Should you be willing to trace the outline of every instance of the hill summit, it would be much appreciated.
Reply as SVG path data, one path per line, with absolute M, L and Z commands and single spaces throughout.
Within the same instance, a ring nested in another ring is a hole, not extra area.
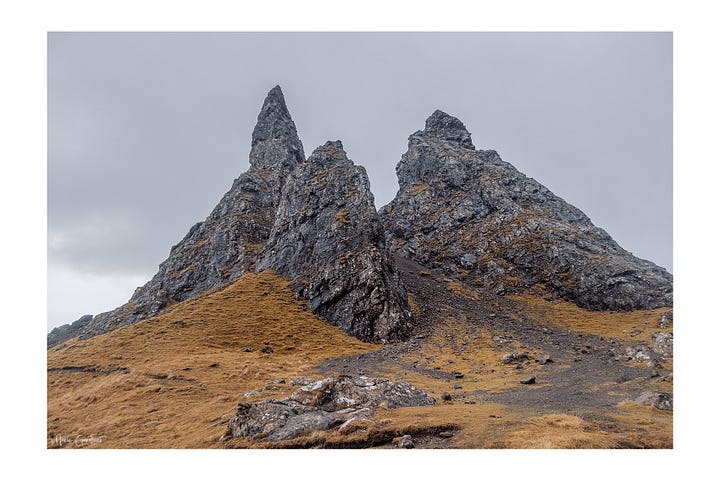
M 279 85 L 268 92 L 251 137 L 250 168 L 239 176 L 207 218 L 191 227 L 148 283 L 137 289 L 127 303 L 115 309 L 56 328 L 48 334 L 48 348 L 74 337 L 85 339 L 155 316 L 178 303 L 228 285 L 248 273 L 270 269 L 288 279 L 297 298 L 306 300 L 312 312 L 363 341 L 390 342 L 409 337 L 416 322 L 396 262 L 408 260 L 448 277 L 498 294 L 529 293 L 564 299 L 590 310 L 650 309 L 672 305 L 672 274 L 648 261 L 638 259 L 620 247 L 605 231 L 593 225 L 586 215 L 504 161 L 492 150 L 477 150 L 462 121 L 437 109 L 426 121 L 424 129 L 409 136 L 408 149 L 396 167 L 400 188 L 394 200 L 377 213 L 366 170 L 350 161 L 340 141 L 330 141 L 316 149 L 307 159 Z

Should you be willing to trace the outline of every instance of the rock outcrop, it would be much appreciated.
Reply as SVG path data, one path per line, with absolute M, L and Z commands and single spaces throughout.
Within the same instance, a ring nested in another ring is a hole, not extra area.
M 128 303 L 114 310 L 55 329 L 48 336 L 48 348 L 75 336 L 86 338 L 156 315 L 168 307 L 204 292 L 225 286 L 248 272 L 270 268 L 292 280 L 298 298 L 306 298 L 312 311 L 348 333 L 366 341 L 390 341 L 402 338 L 410 331 L 412 315 L 407 303 L 406 292 L 385 245 L 384 231 L 375 207 L 366 171 L 347 158 L 340 142 L 329 142 L 316 150 L 309 160 L 305 161 L 303 148 L 279 87 L 275 87 L 268 93 L 253 131 L 249 170 L 240 176 L 205 221 L 193 226 L 183 240 L 175 245 L 155 276 L 145 285 L 137 289 Z
M 169 257 L 160 264 L 158 273 L 146 284 L 135 291 L 128 303 L 112 311 L 99 314 L 78 328 L 55 329 L 48 336 L 48 347 L 76 336 L 87 338 L 124 325 L 128 325 L 157 314 L 167 307 L 206 291 L 228 284 L 254 268 L 257 256 L 269 237 L 275 218 L 275 213 L 285 179 L 296 166 L 304 161 L 303 147 L 297 135 L 295 124 L 290 116 L 280 87 L 276 86 L 267 94 L 252 135 L 252 147 L 249 159 L 250 168 L 237 179 L 205 221 L 195 224 L 181 241 L 171 249 Z
M 49 348 L 66 340 L 78 336 L 82 332 L 93 319 L 93 315 L 84 315 L 71 324 L 63 325 L 55 328 L 47 335 L 47 347 Z
M 281 400 L 267 400 L 255 403 L 240 403 L 228 424 L 230 434 L 235 437 L 247 437 L 266 438 L 272 441 L 288 440 L 315 431 L 339 429 L 351 421 L 370 418 L 377 407 L 382 404 L 389 409 L 403 407 L 432 405 L 436 400 L 407 382 L 391 382 L 384 378 L 359 376 L 357 377 L 331 377 L 311 383 L 298 389 L 288 398 Z
M 492 150 L 476 150 L 469 133 L 461 121 L 438 110 L 427 119 L 425 129 L 409 136 L 409 147 L 396 168 L 400 189 L 395 199 L 377 214 L 366 171 L 349 160 L 339 141 L 326 143 L 305 160 L 303 148 L 279 87 L 274 87 L 267 95 L 253 132 L 249 170 L 238 177 L 208 218 L 192 227 L 159 268 L 157 274 L 121 307 L 53 330 L 48 336 L 48 349 L 76 335 L 83 339 L 156 315 L 173 304 L 226 285 L 248 272 L 269 268 L 291 280 L 296 296 L 307 299 L 312 311 L 352 335 L 367 341 L 391 341 L 404 338 L 412 329 L 412 315 L 392 255 L 402 256 L 456 279 L 503 294 L 528 292 L 566 299 L 588 309 L 646 309 L 672 305 L 672 277 L 667 271 L 622 249 L 605 231 L 593 225 L 587 216 L 505 162 Z
M 410 135 L 408 149 L 396 168 L 400 189 L 394 200 L 380 211 L 391 251 L 455 278 L 501 293 L 529 292 L 562 298 L 588 309 L 605 310 L 647 309 L 672 305 L 672 276 L 664 269 L 648 261 L 637 258 L 623 249 L 603 230 L 595 226 L 585 214 L 555 195 L 541 184 L 519 172 L 492 150 L 476 150 L 469 133 L 460 120 L 438 110 L 427 119 L 425 129 Z
M 348 333 L 366 341 L 386 341 L 401 338 L 410 331 L 412 315 L 407 303 L 407 295 L 385 244 L 383 228 L 375 208 L 368 177 L 364 169 L 348 159 L 340 141 L 334 141 L 317 148 L 304 164 L 299 166 L 287 180 L 272 231 L 257 266 L 257 271 L 269 268 L 291 280 L 297 296 L 308 300 L 311 310 Z

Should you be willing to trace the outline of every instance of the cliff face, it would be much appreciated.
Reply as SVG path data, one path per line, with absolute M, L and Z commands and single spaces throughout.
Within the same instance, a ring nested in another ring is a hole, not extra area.
M 308 299 L 311 310 L 348 333 L 366 341 L 385 341 L 400 338 L 410 331 L 411 314 L 408 306 L 406 293 L 385 244 L 383 228 L 375 208 L 366 171 L 348 159 L 340 141 L 327 143 L 315 150 L 306 163 L 299 166 L 290 177 L 284 189 L 273 230 L 257 266 L 258 270 L 269 268 L 291 280 L 297 296 Z
M 652 263 L 635 257 L 623 249 L 603 230 L 593 225 L 586 215 L 504 161 L 492 150 L 476 150 L 462 121 L 436 110 L 427 120 L 425 129 L 409 136 L 408 150 L 396 167 L 400 188 L 394 200 L 380 211 L 391 251 L 459 279 L 502 293 L 532 292 L 566 299 L 588 309 L 610 309 L 615 310 L 646 309 L 672 305 L 672 277 L 668 272 Z

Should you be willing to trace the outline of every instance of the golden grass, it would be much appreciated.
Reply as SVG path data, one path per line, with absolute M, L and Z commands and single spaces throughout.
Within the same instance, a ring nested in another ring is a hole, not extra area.
M 83 341 L 68 342 L 68 347 L 48 351 L 48 447 L 54 447 L 56 438 L 95 437 L 103 442 L 83 446 L 91 448 L 209 448 L 222 446 L 217 440 L 225 431 L 227 421 L 245 392 L 264 388 L 268 380 L 285 379 L 312 374 L 314 365 L 327 358 L 376 350 L 380 346 L 361 342 L 311 314 L 303 302 L 295 300 L 287 282 L 269 271 L 246 275 L 219 292 L 179 304 L 169 313 Z M 273 397 L 285 397 L 295 388 L 286 383 L 252 397 L 252 401 Z M 267 355 L 259 350 L 268 345 L 275 351 Z
M 412 294 L 408 292 L 408 304 L 414 316 L 417 317 L 422 314 L 419 306 L 418 305 L 416 297 Z
M 576 449 L 581 448 L 598 449 L 617 448 L 617 438 L 611 433 L 603 430 L 599 425 L 586 421 L 579 417 L 565 414 L 551 414 L 542 416 L 528 418 L 509 428 L 486 446 L 490 448 L 541 449 Z
M 427 184 L 419 182 L 416 182 L 408 191 L 410 195 L 416 196 L 429 190 L 430 187 Z
M 345 224 L 350 223 L 350 220 L 346 217 L 349 213 L 348 209 L 344 208 L 343 208 L 335 214 L 334 218 L 336 222 L 344 223 Z
M 392 440 L 403 435 L 431 436 L 436 446 L 462 448 L 672 448 L 672 413 L 630 403 L 618 389 L 619 407 L 599 419 L 591 411 L 582 417 L 563 414 L 544 415 L 491 403 L 466 404 L 458 395 L 478 390 L 496 392 L 514 388 L 523 377 L 536 376 L 538 384 L 521 386 L 525 389 L 545 388 L 542 368 L 533 361 L 540 352 L 516 342 L 501 344 L 492 340 L 493 333 L 475 326 L 464 318 L 447 316 L 424 342 L 422 349 L 402 356 L 399 364 L 374 373 L 399 381 L 408 381 L 438 399 L 446 391 L 456 399 L 430 406 L 395 409 L 379 408 L 371 420 L 358 421 L 342 431 L 317 432 L 286 442 L 274 444 L 263 440 L 221 438 L 238 402 L 287 397 L 295 388 L 288 381 L 297 376 L 316 377 L 314 367 L 325 359 L 377 350 L 381 346 L 360 342 L 311 314 L 304 302 L 295 300 L 287 282 L 269 271 L 245 275 L 222 290 L 174 305 L 167 313 L 88 340 L 67 342 L 65 347 L 48 350 L 48 447 L 109 448 L 280 448 L 392 446 Z M 589 312 L 568 303 L 516 296 L 517 309 L 536 322 L 626 340 L 649 339 L 650 331 L 660 331 L 656 321 L 667 308 L 648 312 Z M 531 362 L 522 371 L 501 362 L 504 353 L 527 351 Z M 458 282 L 447 284 L 447 288 L 464 297 L 480 299 L 475 291 Z M 462 372 L 463 378 L 436 378 L 431 372 Z M 672 392 L 672 379 L 655 384 L 658 390 Z M 412 294 L 408 302 L 416 315 L 422 314 Z M 610 383 L 596 387 L 611 394 L 617 385 Z M 452 437 L 441 441 L 436 433 L 453 431 Z M 261 391 L 245 400 L 243 394 L 256 389 Z M 274 350 L 270 354 L 259 351 L 268 345 Z M 285 384 L 267 384 L 282 378 Z M 77 445 L 77 437 L 88 441 Z
M 530 317 L 534 322 L 567 329 L 578 332 L 592 334 L 626 341 L 630 340 L 652 342 L 651 336 L 653 332 L 666 331 L 672 331 L 672 327 L 661 329 L 658 324 L 661 315 L 671 310 L 671 308 L 660 308 L 652 310 L 637 310 L 625 312 L 603 311 L 589 311 L 563 300 L 549 300 L 529 295 L 513 295 L 508 297 L 516 301 L 521 311 Z

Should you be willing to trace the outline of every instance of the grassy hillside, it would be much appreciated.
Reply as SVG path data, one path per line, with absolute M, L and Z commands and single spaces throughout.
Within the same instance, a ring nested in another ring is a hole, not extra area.
M 226 423 L 245 392 L 265 388 L 267 380 L 286 379 L 311 374 L 314 365 L 326 358 L 375 350 L 380 346 L 360 342 L 311 314 L 302 301 L 294 300 L 286 281 L 268 271 L 258 274 L 248 274 L 221 291 L 178 304 L 171 312 L 84 341 L 68 342 L 64 348 L 54 348 L 48 352 L 48 446 L 53 447 L 67 439 L 101 437 L 103 442 L 84 445 L 105 448 L 203 448 L 223 446 L 217 440 L 225 431 Z M 256 400 L 272 396 L 284 396 L 294 388 L 285 382 L 252 398 Z M 273 349 L 272 353 L 260 352 L 266 345 Z
M 175 305 L 168 313 L 83 341 L 74 340 L 48 351 L 47 444 L 49 448 L 239 448 L 310 447 L 393 447 L 392 439 L 407 434 L 419 437 L 418 447 L 466 448 L 672 448 L 672 413 L 627 402 L 622 389 L 640 382 L 672 393 L 672 383 L 639 378 L 621 384 L 590 379 L 575 390 L 601 389 L 617 396 L 617 406 L 609 410 L 554 411 L 513 401 L 513 395 L 564 395 L 557 383 L 576 365 L 557 356 L 554 364 L 542 367 L 534 362 L 520 370 L 501 362 L 502 355 L 512 351 L 527 351 L 532 359 L 544 353 L 538 346 L 517 340 L 499 344 L 494 338 L 498 333 L 451 309 L 464 299 L 464 311 L 473 311 L 467 305 L 488 303 L 460 284 L 448 287 L 442 298 L 444 317 L 436 320 L 415 347 L 393 354 L 392 348 L 360 342 L 311 314 L 303 301 L 295 300 L 286 281 L 268 271 L 258 274 L 248 274 L 222 290 Z M 343 432 L 316 433 L 280 444 L 223 438 L 228 420 L 239 402 L 286 397 L 295 389 L 288 381 L 297 376 L 320 378 L 328 373 L 327 361 L 341 357 L 357 358 L 364 353 L 363 371 L 412 383 L 439 399 L 434 406 L 377 410 L 375 417 Z M 604 335 L 622 342 L 649 338 L 662 311 L 615 313 L 589 312 L 564 302 L 551 302 L 533 297 L 505 299 L 508 311 L 527 322 L 561 328 L 563 332 Z M 429 315 L 427 307 L 440 300 L 413 298 L 412 305 L 417 316 Z M 519 380 L 532 374 L 538 377 L 537 385 L 519 385 Z M 440 374 L 457 370 L 464 373 L 462 379 Z M 452 401 L 440 401 L 442 392 L 452 392 Z M 242 395 L 253 390 L 261 391 L 246 400 Z M 374 351 L 382 361 L 366 361 Z

